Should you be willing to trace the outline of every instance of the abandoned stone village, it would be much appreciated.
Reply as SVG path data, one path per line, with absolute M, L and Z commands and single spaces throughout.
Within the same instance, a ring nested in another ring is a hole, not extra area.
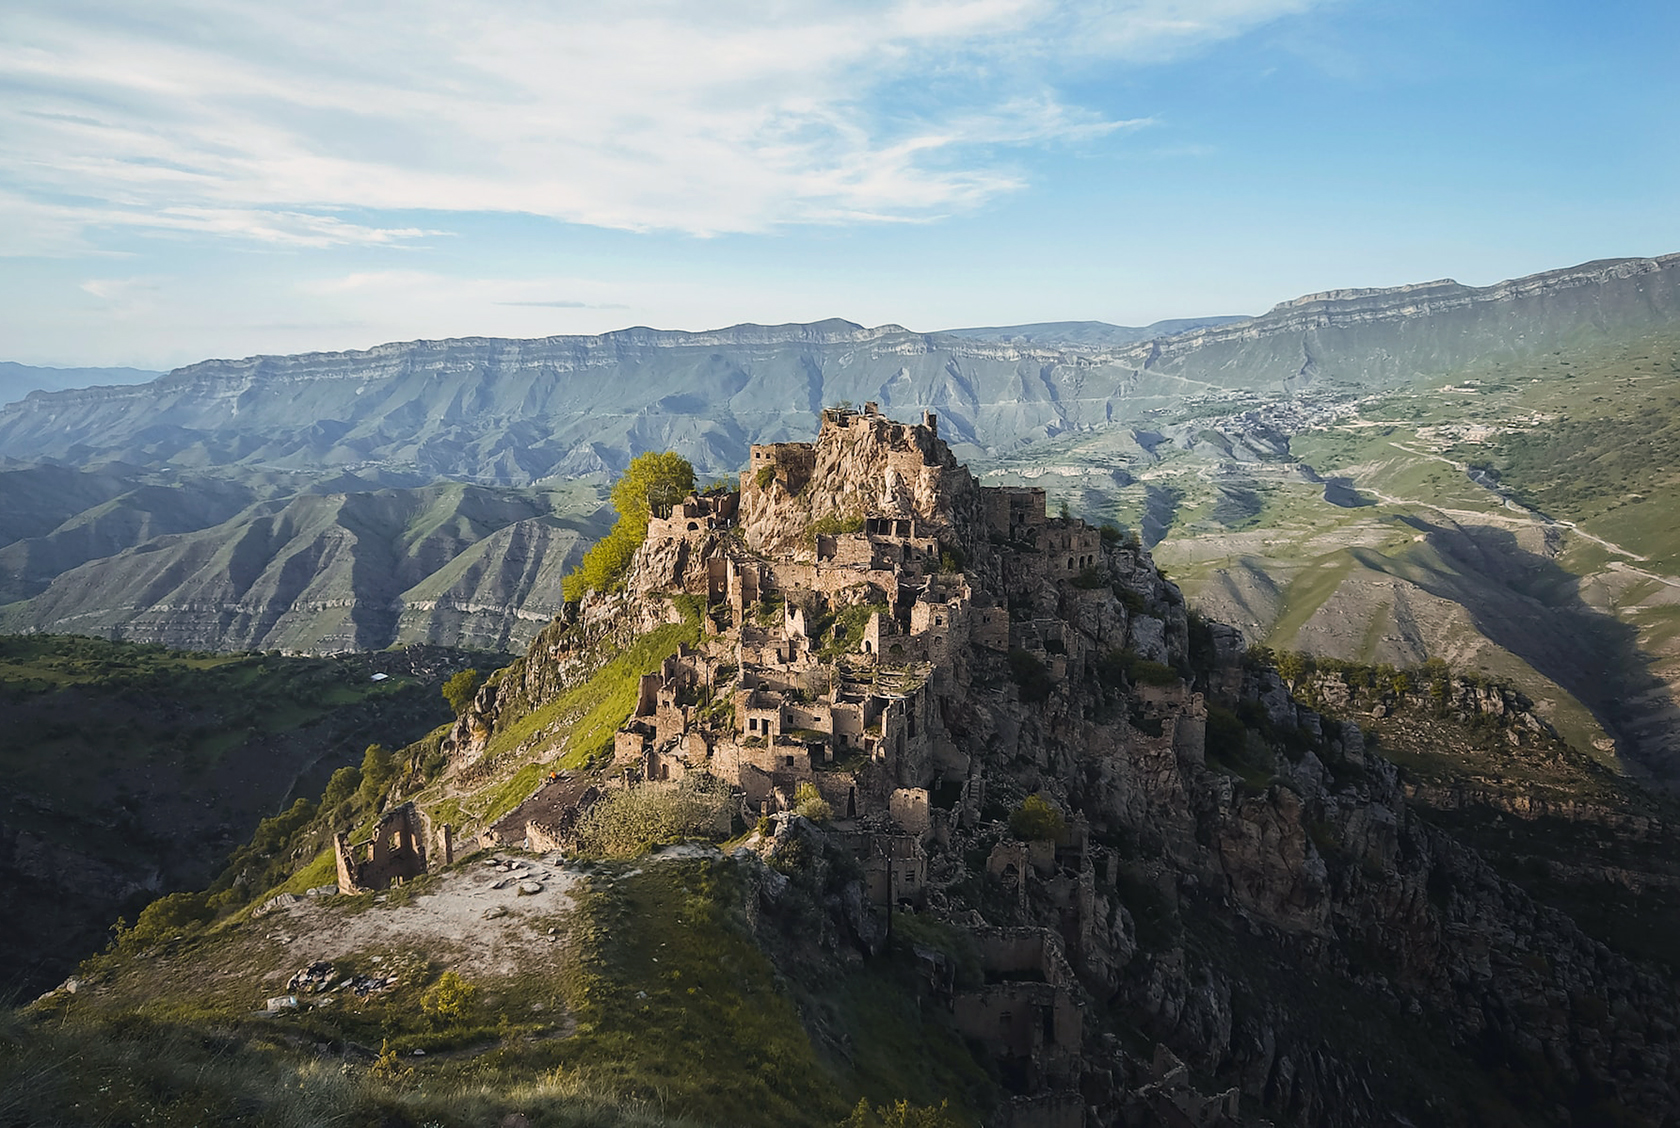
M 1590 988 L 1612 999 L 1654 998 L 1631 964 L 1612 961 L 1561 920 L 1530 914 L 1522 931 L 1501 924 L 1521 901 L 1469 850 L 1411 813 L 1397 768 L 1366 750 L 1361 730 L 1297 704 L 1273 668 L 1247 660 L 1237 630 L 1196 622 L 1138 542 L 1047 510 L 1042 489 L 981 487 L 941 439 L 935 415 L 900 423 L 868 405 L 823 410 L 815 442 L 755 445 L 738 489 L 713 488 L 654 515 L 620 591 L 592 595 L 479 692 L 444 739 L 445 784 L 465 793 L 485 780 L 495 733 L 658 625 L 700 619 L 699 636 L 641 678 L 629 716 L 588 770 L 552 772 L 526 800 L 488 826 L 441 826 L 414 802 L 390 809 L 368 841 L 337 840 L 339 888 L 374 890 L 479 848 L 571 853 L 592 807 L 621 789 L 727 788 L 730 799 L 717 836 L 748 830 L 733 854 L 754 875 L 768 917 L 787 882 L 773 867 L 786 850 L 846 859 L 847 885 L 827 895 L 819 944 L 827 958 L 868 958 L 913 917 L 964 937 L 973 959 L 917 947 L 924 988 L 1009 1095 L 995 1123 L 1031 1128 L 1118 1124 L 1227 1125 L 1265 1116 L 1312 1124 L 1368 1124 L 1415 1095 L 1373 1063 L 1383 1051 L 1306 984 L 1262 996 L 1173 930 L 1192 905 L 1227 962 L 1251 960 L 1249 975 L 1282 952 L 1393 1015 L 1423 1016 L 1457 1045 L 1488 1038 L 1489 1015 L 1522 1016 L 1518 1036 L 1649 1108 L 1674 1107 L 1663 1070 L 1615 1074 L 1616 1056 L 1648 1052 L 1637 1028 L 1587 1029 L 1544 1001 Z M 1054 817 L 1033 827 L 1010 819 L 1035 795 Z M 1210 702 L 1224 711 L 1224 744 L 1209 748 Z M 516 756 L 543 758 L 541 733 Z M 1522 954 L 1544 943 L 1546 962 Z
M 536 793 L 465 846 L 567 852 L 583 811 L 613 787 L 675 787 L 697 772 L 730 785 L 746 826 L 767 818 L 776 829 L 761 845 L 815 828 L 791 815 L 803 796 L 819 795 L 831 816 L 819 832 L 827 845 L 856 855 L 868 907 L 854 916 L 854 941 L 878 950 L 893 912 L 935 912 L 972 932 L 984 981 L 957 985 L 948 964 L 930 955 L 929 980 L 963 1035 L 990 1054 L 1012 1097 L 1010 1124 L 1074 1128 L 1085 1123 L 1083 1002 L 1075 969 L 1104 962 L 1092 936 L 1110 934 L 1114 908 L 1096 890 L 1114 882 L 1112 853 L 1094 845 L 1077 813 L 1053 839 L 996 842 L 983 859 L 984 871 L 1009 901 L 1010 922 L 993 924 L 973 909 L 960 915 L 946 890 L 965 876 L 962 843 L 997 803 L 1017 803 L 1025 791 L 1011 779 L 994 798 L 988 760 L 970 749 L 1019 740 L 1019 733 L 976 733 L 975 689 L 1011 660 L 1048 685 L 1086 679 L 1101 656 L 1120 650 L 1161 664 L 1184 652 L 1184 614 L 1128 614 L 1113 590 L 1117 582 L 1137 584 L 1136 604 L 1160 602 L 1159 579 L 1142 551 L 1077 519 L 1048 516 L 1043 489 L 983 488 L 951 455 L 930 412 L 917 423 L 893 422 L 872 405 L 824 410 L 816 442 L 754 446 L 739 489 L 693 495 L 652 519 L 623 596 L 583 610 L 582 620 L 624 617 L 623 602 L 666 607 L 660 598 L 681 595 L 703 599 L 703 637 L 642 678 L 632 714 L 615 735 L 610 768 L 594 774 L 552 773 Z M 409 803 L 388 811 L 368 841 L 336 840 L 339 887 L 347 892 L 380 889 L 455 858 L 454 832 Z M 1200 697 L 1177 685 L 1142 688 L 1138 726 L 1123 729 L 1139 763 L 1200 758 L 1206 714 Z M 1236 1093 L 1199 1097 L 1169 1052 L 1135 1099 L 1209 1125 L 1235 1111 Z M 445 741 L 453 772 L 469 772 L 493 727 L 493 691 L 486 692 Z M 1050 927 L 1029 902 L 1049 906 Z

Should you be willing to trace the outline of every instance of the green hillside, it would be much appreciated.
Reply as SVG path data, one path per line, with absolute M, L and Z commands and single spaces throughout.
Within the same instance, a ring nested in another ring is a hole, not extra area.
M 415 739 L 450 716 L 437 688 L 456 668 L 498 664 L 490 655 L 428 648 L 323 659 L 176 652 L 159 647 L 68 636 L 0 636 L 0 819 L 0 896 L 11 909 L 0 920 L 0 987 L 28 996 L 58 981 L 80 958 L 99 947 L 112 921 L 164 892 L 204 886 L 264 816 L 320 791 L 333 770 L 359 760 L 369 742 Z
M 418 642 L 509 650 L 521 648 L 560 607 L 560 578 L 604 528 L 599 490 L 587 481 L 514 490 L 445 483 L 410 489 L 333 491 L 330 482 L 252 482 L 248 476 L 183 476 L 161 485 L 157 475 L 106 476 L 38 468 L 0 475 L 0 506 L 9 502 L 23 514 L 19 538 L 0 548 L 0 600 L 0 628 L 16 631 L 93 632 L 187 648 L 331 653 Z

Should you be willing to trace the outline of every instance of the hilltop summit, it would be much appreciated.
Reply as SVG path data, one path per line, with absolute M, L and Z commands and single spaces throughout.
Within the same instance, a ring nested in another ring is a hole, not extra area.
M 1413 813 L 1398 771 L 1367 747 L 1361 730 L 1298 704 L 1273 668 L 1246 658 L 1235 630 L 1194 621 L 1142 547 L 1076 519 L 1047 515 L 1042 490 L 980 487 L 941 439 L 936 416 L 900 423 L 868 405 L 824 410 L 815 441 L 755 445 L 738 489 L 694 496 L 653 520 L 622 592 L 591 599 L 485 690 L 444 742 L 455 778 L 473 779 L 532 706 L 574 683 L 585 658 L 696 615 L 698 631 L 639 680 L 630 714 L 595 760 L 600 787 L 559 780 L 481 833 L 484 846 L 574 849 L 590 804 L 611 793 L 721 780 L 739 826 L 769 819 L 735 859 L 759 877 L 759 939 L 798 965 L 881 954 L 894 915 L 935 922 L 959 947 L 926 951 L 933 1001 L 1000 1079 L 1008 1124 L 1154 1123 L 1169 1105 L 1200 1125 L 1278 1116 L 1328 1126 L 1447 1114 L 1461 1098 L 1442 1059 L 1472 1052 L 1515 1064 L 1536 1043 L 1587 1087 L 1648 1111 L 1670 1107 L 1677 1091 L 1668 1035 L 1657 1052 L 1644 1039 L 1677 1011 L 1672 991 L 1497 878 L 1475 854 Z M 1508 698 L 1465 687 L 1463 709 L 1486 710 L 1513 746 L 1545 755 L 1556 735 Z M 768 870 L 797 855 L 824 875 L 802 895 Z M 1597 1027 L 1543 1000 L 1600 998 Z M 778 920 L 822 916 L 813 933 L 777 940 Z M 1619 1079 L 1613 1063 L 1638 1045 L 1651 1068 Z M 952 978 L 959 958 L 977 959 L 978 982 Z M 1052 829 L 1031 830 L 1030 796 Z M 818 799 L 825 826 L 799 817 Z M 1415 1087 L 1394 1081 L 1434 1073 L 1442 1079 Z

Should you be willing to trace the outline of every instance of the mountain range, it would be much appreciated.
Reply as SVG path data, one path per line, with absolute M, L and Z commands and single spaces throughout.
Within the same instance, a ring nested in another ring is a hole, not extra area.
M 1384 388 L 1492 355 L 1521 356 L 1582 335 L 1667 324 L 1680 306 L 1680 257 L 1602 261 L 1478 289 L 1444 281 L 1384 290 L 1338 290 L 1288 301 L 1259 317 L 1096 351 L 915 332 L 893 325 L 866 328 L 836 319 L 807 325 L 739 326 L 698 334 L 637 328 L 600 335 L 517 340 L 474 338 L 389 344 L 362 351 L 202 361 L 140 386 L 90 388 L 37 395 L 0 410 L 0 457 L 77 464 L 116 460 L 148 467 L 376 471 L 410 476 L 412 485 L 443 478 L 506 484 L 621 470 L 639 450 L 676 449 L 704 473 L 725 474 L 744 466 L 749 444 L 804 436 L 813 412 L 837 400 L 872 401 L 901 414 L 933 409 L 941 416 L 942 433 L 963 457 L 982 460 L 1072 430 L 1141 422 L 1204 394 L 1236 390 L 1288 394 L 1315 387 Z
M 558 610 L 557 579 L 605 527 L 604 484 L 640 451 L 677 449 L 707 478 L 737 473 L 751 443 L 808 438 L 815 408 L 871 400 L 901 418 L 936 412 L 942 438 L 989 483 L 1035 483 L 1080 514 L 1135 530 L 1207 615 L 1239 624 L 1252 642 L 1401 666 L 1439 656 L 1510 680 L 1576 745 L 1665 777 L 1680 775 L 1680 541 L 1663 515 L 1680 506 L 1680 404 L 1672 395 L 1680 362 L 1680 255 L 1598 261 L 1477 288 L 1446 280 L 1385 289 L 1338 289 L 1285 301 L 1259 317 L 1160 323 L 1141 329 L 1078 321 L 924 333 L 838 321 L 689 333 L 636 328 L 598 336 L 406 342 L 356 352 L 202 361 L 142 385 L 39 392 L 0 411 L 0 628 L 76 631 L 202 648 L 270 648 L 319 653 L 416 641 L 517 650 Z
M 155 371 L 123 367 L 105 368 L 61 368 L 33 366 L 10 362 L 0 362 L 0 405 L 20 400 L 35 391 L 53 391 L 97 385 L 128 385 L 150 381 L 162 374 Z
M 1070 347 L 1106 347 L 1121 346 L 1187 332 L 1198 328 L 1218 326 L 1248 319 L 1242 316 L 1215 316 L 1211 317 L 1161 320 L 1146 326 L 1122 326 L 1100 321 L 1062 321 L 1003 326 L 963 328 L 941 331 L 940 335 L 979 340 Z

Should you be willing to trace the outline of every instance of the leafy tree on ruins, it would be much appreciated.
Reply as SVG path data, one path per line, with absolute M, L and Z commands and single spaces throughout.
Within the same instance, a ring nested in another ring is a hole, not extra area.
M 1010 815 L 1008 821 L 1011 832 L 1018 838 L 1029 841 L 1058 839 L 1065 829 L 1066 823 L 1060 811 L 1040 793 L 1028 796 Z
M 648 452 L 634 458 L 610 493 L 620 518 L 611 532 L 589 549 L 577 567 L 563 580 L 563 595 L 567 602 L 576 602 L 592 591 L 610 591 L 620 583 L 636 550 L 645 541 L 650 517 L 668 515 L 673 507 L 696 488 L 693 465 L 674 452 Z

